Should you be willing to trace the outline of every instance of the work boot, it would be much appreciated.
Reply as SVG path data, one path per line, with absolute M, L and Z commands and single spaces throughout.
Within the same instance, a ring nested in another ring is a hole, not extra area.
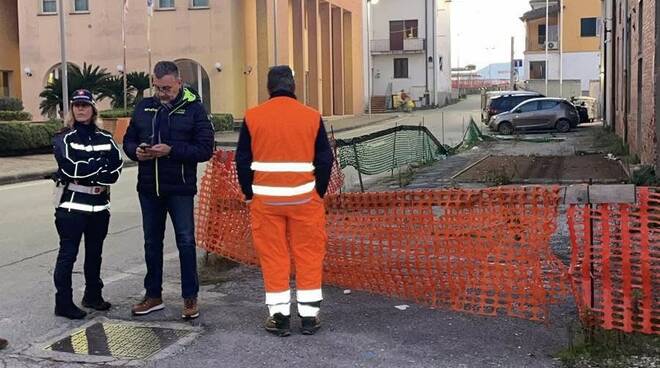
M 136 304 L 132 307 L 132 315 L 146 315 L 155 311 L 161 310 L 165 308 L 162 298 L 155 298 L 145 297 L 140 303 Z
M 86 296 L 82 298 L 82 303 L 81 301 L 83 307 L 88 308 L 94 309 L 98 311 L 106 311 L 110 309 L 112 304 L 106 301 L 101 297 L 97 299 L 89 298 Z
M 0 350 L 1 350 L 5 349 L 8 345 L 8 341 L 6 339 L 2 338 L 0 338 Z
M 279 312 L 274 315 L 267 318 L 265 325 L 265 329 L 269 332 L 279 337 L 285 337 L 290 335 L 290 316 L 285 316 Z
M 68 304 L 56 304 L 54 313 L 57 316 L 63 317 L 74 320 L 83 319 L 88 314 L 79 308 L 72 302 Z
M 186 320 L 194 319 L 200 316 L 199 309 L 197 303 L 197 298 L 187 298 L 189 299 L 184 299 L 184 306 L 182 314 L 182 318 Z
M 321 327 L 321 322 L 319 317 L 315 317 L 300 317 L 301 319 L 301 333 L 304 335 L 312 335 L 316 333 Z

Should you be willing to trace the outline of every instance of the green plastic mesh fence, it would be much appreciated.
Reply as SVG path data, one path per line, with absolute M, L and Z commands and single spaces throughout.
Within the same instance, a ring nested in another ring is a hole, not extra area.
M 386 172 L 405 165 L 414 164 L 425 164 L 437 160 L 441 157 L 448 155 L 448 151 L 431 133 L 425 126 L 409 126 L 403 125 L 367 135 L 345 140 L 336 140 L 337 155 L 342 169 L 348 166 L 353 166 L 360 174 L 374 175 Z

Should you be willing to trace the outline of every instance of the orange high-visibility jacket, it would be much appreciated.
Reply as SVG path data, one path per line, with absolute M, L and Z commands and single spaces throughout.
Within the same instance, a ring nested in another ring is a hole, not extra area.
M 288 95 L 274 97 L 261 105 L 247 111 L 238 146 L 236 160 L 239 179 L 246 198 L 251 199 L 253 195 L 264 199 L 268 202 L 293 204 L 302 203 L 310 199 L 315 189 L 322 197 L 327 189 L 333 158 L 323 123 L 319 112 L 304 105 Z

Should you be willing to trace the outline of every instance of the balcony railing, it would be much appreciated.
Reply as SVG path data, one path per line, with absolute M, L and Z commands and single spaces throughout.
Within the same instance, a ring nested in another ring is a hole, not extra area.
M 403 43 L 398 45 L 393 44 L 390 39 L 383 39 L 371 40 L 371 52 L 374 54 L 401 53 L 417 53 L 425 51 L 426 47 L 425 39 L 421 38 L 408 38 L 403 40 Z

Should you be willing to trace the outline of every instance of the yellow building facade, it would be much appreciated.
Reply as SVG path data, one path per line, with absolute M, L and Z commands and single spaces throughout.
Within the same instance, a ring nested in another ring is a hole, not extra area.
M 21 97 L 21 83 L 20 60 L 18 31 L 17 4 L 15 1 L 3 1 L 0 11 L 0 97 Z
M 123 1 L 89 0 L 87 9 L 74 9 L 80 2 L 66 1 L 68 61 L 80 66 L 84 63 L 99 65 L 115 75 L 122 70 L 147 72 L 149 68 L 148 47 L 148 33 L 151 39 L 152 65 L 161 60 L 173 60 L 179 65 L 183 79 L 199 91 L 209 112 L 228 112 L 240 119 L 245 110 L 267 99 L 266 76 L 270 67 L 276 64 L 289 64 L 296 73 L 298 99 L 328 115 L 354 115 L 363 111 L 362 32 L 362 5 L 360 0 L 154 0 L 155 10 L 150 18 L 144 1 L 130 1 L 126 18 L 127 63 L 123 67 L 122 25 Z M 21 72 L 23 99 L 27 110 L 38 116 L 39 95 L 50 78 L 57 74 L 60 60 L 59 19 L 56 12 L 44 12 L 44 1 L 22 2 L 18 11 L 21 67 L 32 71 L 31 76 Z M 149 34 L 148 19 L 151 25 Z
M 547 26 L 546 22 L 546 2 L 532 0 L 530 4 L 532 8 L 521 17 L 526 26 L 525 71 L 527 81 L 545 80 L 546 75 L 553 85 L 557 83 L 560 78 L 566 81 L 567 91 L 563 94 L 589 94 L 598 85 L 600 78 L 600 38 L 602 19 L 601 0 L 563 0 L 563 33 L 561 29 L 560 7 L 561 2 L 557 0 L 549 1 Z M 575 90 L 571 90 L 569 81 L 573 81 L 575 85 Z M 546 43 L 548 47 L 548 59 L 546 60 Z M 571 97 L 566 95 L 562 97 Z

